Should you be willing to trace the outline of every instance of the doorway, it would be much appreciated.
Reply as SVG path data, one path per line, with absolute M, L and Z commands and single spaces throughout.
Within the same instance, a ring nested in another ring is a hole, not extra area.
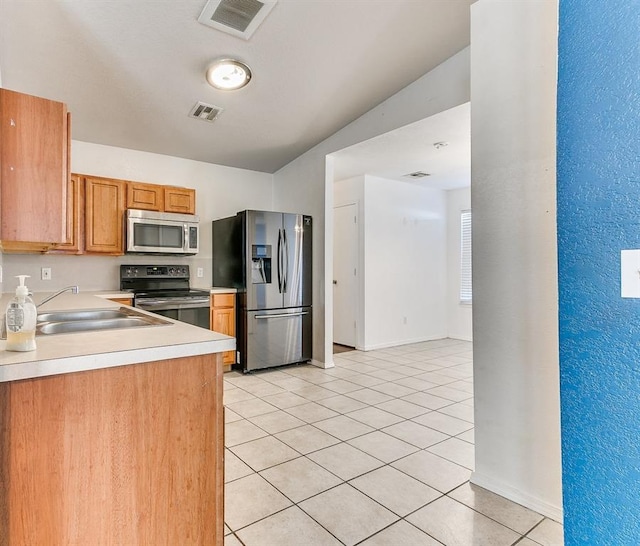
M 357 279 L 359 250 L 358 246 L 357 209 L 357 204 L 351 203 L 334 208 L 334 254 L 333 277 L 333 342 L 339 346 L 355 348 L 357 343 L 357 326 L 356 317 L 358 301 L 357 294 L 358 286 Z M 334 354 L 336 349 L 334 344 Z

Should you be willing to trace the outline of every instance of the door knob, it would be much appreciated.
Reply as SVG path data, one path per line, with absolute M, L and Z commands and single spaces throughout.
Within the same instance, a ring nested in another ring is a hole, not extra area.
M 333 280 L 333 285 L 337 285 L 337 280 Z

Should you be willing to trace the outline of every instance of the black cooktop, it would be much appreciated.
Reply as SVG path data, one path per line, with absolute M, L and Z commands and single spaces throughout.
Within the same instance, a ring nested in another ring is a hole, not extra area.
M 135 297 L 136 299 L 147 298 L 200 298 L 209 296 L 209 291 L 194 289 L 169 289 L 167 290 L 134 290 Z
M 137 298 L 144 297 L 164 298 L 175 297 L 202 297 L 209 294 L 206 290 L 190 289 L 190 270 L 189 265 L 120 265 L 120 289 L 133 292 Z

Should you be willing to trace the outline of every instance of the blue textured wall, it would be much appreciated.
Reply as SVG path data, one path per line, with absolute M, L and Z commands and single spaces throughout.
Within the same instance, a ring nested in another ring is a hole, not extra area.
M 640 299 L 620 298 L 620 249 L 640 249 L 640 0 L 560 0 L 560 22 L 558 101 L 558 226 L 563 487 L 566 545 L 640 545 Z

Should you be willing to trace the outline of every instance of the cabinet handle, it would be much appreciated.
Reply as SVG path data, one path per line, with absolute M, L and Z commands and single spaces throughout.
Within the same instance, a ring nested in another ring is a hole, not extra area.
M 16 123 L 14 119 L 10 119 L 10 125 L 11 127 L 15 127 L 16 125 Z

